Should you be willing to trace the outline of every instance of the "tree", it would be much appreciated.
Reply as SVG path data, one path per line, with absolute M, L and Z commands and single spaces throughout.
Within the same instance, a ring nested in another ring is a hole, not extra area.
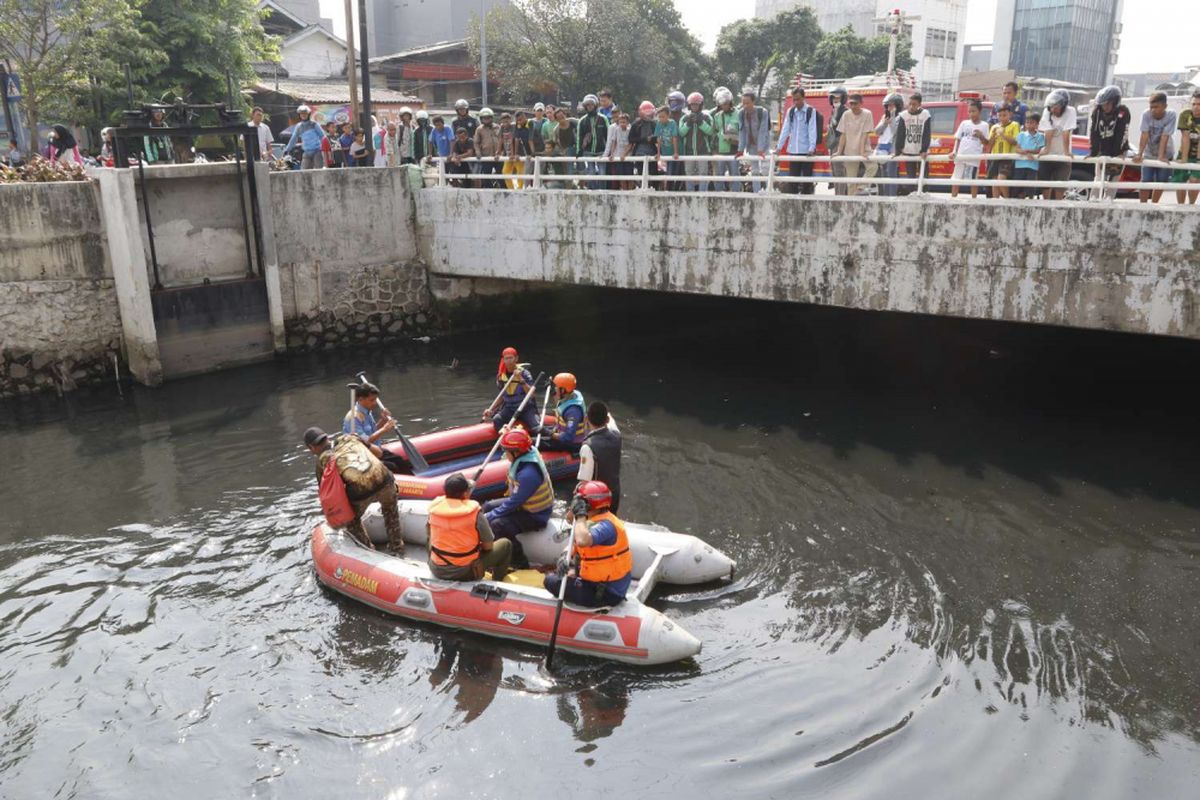
M 582 0 L 518 0 L 493 10 L 486 16 L 489 74 L 498 78 L 503 90 L 513 102 L 523 103 L 533 98 L 555 93 L 576 103 L 586 94 L 608 87 L 620 104 L 628 108 L 645 98 L 661 98 L 675 85 L 708 82 L 713 71 L 697 40 L 684 27 L 670 0 L 604 0 L 595 3 Z M 479 63 L 477 19 L 467 39 L 474 59 Z
M 144 0 L 142 13 L 155 46 L 165 57 L 166 64 L 145 80 L 144 85 L 153 101 L 171 94 L 193 103 L 222 102 L 227 96 L 226 76 L 232 76 L 236 91 L 243 81 L 253 76 L 252 62 L 271 59 L 277 54 L 275 41 L 264 33 L 256 0 Z
M 785 84 L 792 79 L 806 58 L 810 57 L 821 39 L 821 32 L 811 8 L 803 7 L 782 13 L 771 19 L 754 19 L 740 20 L 724 27 L 719 34 L 716 47 L 716 61 L 726 83 L 736 91 L 740 88 L 751 88 L 761 97 L 769 84 Z
M 37 125 L 44 119 L 61 119 L 73 123 L 95 117 L 98 90 L 104 85 L 122 83 L 122 62 L 130 51 L 144 48 L 145 42 L 139 11 L 142 0 L 0 0 L 0 57 L 7 58 L 22 81 L 23 101 L 31 142 L 38 142 Z
M 851 26 L 825 35 L 817 46 L 811 58 L 804 63 L 804 71 L 820 77 L 837 78 L 880 72 L 886 70 L 891 37 L 883 36 L 865 38 L 855 35 Z M 909 69 L 916 63 L 911 54 L 911 45 L 908 40 L 902 37 L 897 46 L 896 69 Z

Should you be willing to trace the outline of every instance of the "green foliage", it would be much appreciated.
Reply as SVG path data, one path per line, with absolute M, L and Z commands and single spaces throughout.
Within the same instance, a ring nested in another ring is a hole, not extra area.
M 122 62 L 130 59 L 130 52 L 140 56 L 146 69 L 152 69 L 162 61 L 149 47 L 139 12 L 143 0 L 0 0 L 0 56 L 9 60 L 11 68 L 22 78 L 24 104 L 32 141 L 37 141 L 36 126 L 42 120 L 65 120 L 72 123 L 93 121 L 99 117 L 108 87 L 122 83 Z
M 888 36 L 865 38 L 856 36 L 851 27 L 847 27 L 824 36 L 809 59 L 805 63 L 805 72 L 823 78 L 839 78 L 878 72 L 886 70 L 890 40 Z M 916 63 L 911 56 L 911 44 L 902 37 L 897 46 L 896 68 L 909 69 Z
M 716 49 L 716 62 L 726 84 L 736 91 L 750 87 L 761 96 L 769 85 L 784 85 L 802 68 L 805 55 L 812 54 L 823 37 L 811 8 L 803 7 L 782 13 L 771 19 L 750 19 L 740 20 L 724 27 L 719 34 Z
M 486 18 L 489 71 L 512 102 L 523 103 L 532 98 L 552 93 L 577 104 L 585 94 L 610 87 L 618 104 L 628 109 L 647 97 L 659 103 L 669 89 L 682 85 L 707 85 L 712 78 L 712 65 L 694 36 L 687 32 L 671 0 L 606 0 L 597 3 L 580 0 L 515 0 L 512 4 L 492 10 Z M 477 20 L 467 39 L 477 65 L 480 59 Z

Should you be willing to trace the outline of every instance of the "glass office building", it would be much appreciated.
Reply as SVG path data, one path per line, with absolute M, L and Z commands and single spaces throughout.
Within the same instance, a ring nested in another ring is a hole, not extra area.
M 1006 67 L 1020 75 L 1066 81 L 1093 86 L 1110 83 L 1117 49 L 1122 0 L 1001 0 L 997 7 L 996 57 L 1007 58 Z

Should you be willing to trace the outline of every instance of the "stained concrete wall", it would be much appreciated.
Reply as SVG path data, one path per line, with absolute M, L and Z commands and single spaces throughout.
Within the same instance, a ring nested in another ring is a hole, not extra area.
M 373 343 L 424 332 L 430 322 L 428 285 L 424 265 L 417 261 L 413 168 L 324 170 L 271 174 L 270 187 L 274 246 L 288 349 L 331 348 L 341 343 L 360 342 Z
M 76 384 L 113 375 L 113 359 L 121 350 L 121 328 L 111 266 L 107 258 L 97 187 L 81 182 L 44 185 L 0 185 L 0 396 L 54 388 L 71 390 Z
M 1200 216 L 1194 209 L 1062 202 L 950 202 L 944 198 L 820 198 L 584 192 L 505 192 L 428 188 L 416 196 L 422 255 L 432 273 L 465 278 L 482 277 L 683 292 L 1034 323 L 1200 338 L 1197 304 L 1200 279 Z

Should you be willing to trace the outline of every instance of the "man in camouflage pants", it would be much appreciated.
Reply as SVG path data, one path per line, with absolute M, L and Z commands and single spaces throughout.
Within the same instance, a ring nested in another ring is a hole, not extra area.
M 401 556 L 404 551 L 397 502 L 397 495 L 393 474 L 358 437 L 343 435 L 331 437 L 320 428 L 312 427 L 305 432 L 304 441 L 310 452 L 317 456 L 316 475 L 319 484 L 324 470 L 330 459 L 335 459 L 338 471 L 345 483 L 347 495 L 355 515 L 354 520 L 346 526 L 346 531 L 358 542 L 369 549 L 375 549 L 362 524 L 362 515 L 371 503 L 378 502 L 382 511 L 388 540 L 388 551 Z

